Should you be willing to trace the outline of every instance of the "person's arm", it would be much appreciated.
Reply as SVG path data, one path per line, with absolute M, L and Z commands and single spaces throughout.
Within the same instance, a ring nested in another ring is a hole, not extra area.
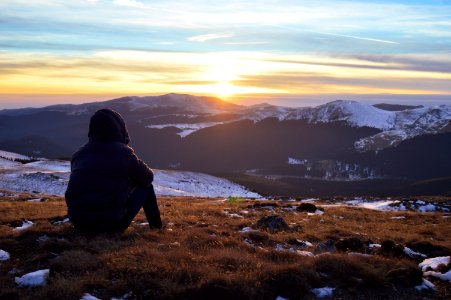
M 152 183 L 154 175 L 150 167 L 136 156 L 132 150 L 130 157 L 130 175 L 129 175 L 132 182 L 139 186 L 147 186 Z

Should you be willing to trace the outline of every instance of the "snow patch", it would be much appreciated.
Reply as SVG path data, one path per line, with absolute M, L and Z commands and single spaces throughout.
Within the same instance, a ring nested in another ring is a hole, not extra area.
M 8 252 L 1 249 L 0 250 L 0 261 L 6 261 L 10 259 L 10 254 Z
M 253 229 L 250 227 L 246 227 L 242 228 L 239 232 L 241 233 L 254 232 L 258 231 L 258 230 Z
M 30 157 L 23 155 L 15 153 L 4 151 L 0 150 L 0 158 L 4 158 L 10 160 L 27 160 L 31 159 Z
M 385 200 L 367 202 L 369 201 L 362 199 L 354 199 L 356 200 L 351 200 L 346 202 L 348 205 L 361 207 L 374 210 L 390 211 L 394 211 L 405 210 L 405 208 L 401 207 L 394 206 L 394 204 L 398 204 L 401 201 Z
M 450 263 L 450 256 L 443 256 L 445 257 L 441 257 L 429 258 L 422 261 L 419 265 L 423 272 L 429 269 L 436 270 L 440 264 L 446 265 Z
M 451 282 L 451 270 L 450 270 L 445 273 L 444 274 L 439 272 L 433 271 L 429 271 L 422 273 L 426 276 L 430 276 L 435 277 L 444 281 L 446 281 Z
M 211 197 L 227 197 L 231 196 L 249 198 L 261 198 L 259 194 L 252 192 L 243 187 L 228 180 L 201 173 L 182 171 L 154 170 L 154 187 L 157 195 L 176 196 Z
M 297 158 L 288 157 L 288 164 L 293 165 L 301 165 L 305 163 L 305 160 L 295 159 Z
M 223 122 L 207 122 L 203 123 L 199 123 L 181 124 L 166 124 L 148 125 L 144 127 L 155 129 L 161 129 L 173 127 L 177 128 L 181 130 L 181 132 L 177 133 L 180 137 L 184 138 L 189 135 L 199 130 L 210 127 L 218 125 L 223 124 Z
M 324 211 L 318 209 L 313 213 L 307 213 L 308 216 L 319 215 L 325 214 L 324 213 Z
M 335 288 L 327 287 L 328 286 L 321 288 L 316 288 L 311 290 L 311 291 L 317 298 L 321 298 L 330 297 L 333 295 L 333 290 L 334 292 Z
M 426 289 L 430 289 L 435 290 L 436 288 L 434 284 L 429 281 L 425 279 L 423 279 L 423 281 L 421 285 L 415 286 L 415 289 L 419 291 L 426 290 Z
M 25 220 L 23 221 L 21 226 L 17 227 L 14 228 L 13 231 L 21 231 L 25 230 L 29 228 L 33 225 L 35 224 L 33 222 L 28 220 Z
M 43 200 L 43 198 L 35 198 L 31 199 L 28 199 L 27 202 L 42 202 Z
M 16 277 L 15 280 L 16 284 L 17 284 L 22 287 L 34 287 L 41 286 L 45 285 L 49 276 L 49 269 L 42 269 L 44 270 L 40 270 L 26 274 L 21 277 Z
M 428 205 L 423 205 L 419 207 L 418 206 L 418 211 L 421 212 L 432 212 L 436 211 L 436 206 L 432 204 L 426 204 Z
M 88 293 L 86 293 L 79 299 L 82 300 L 102 300 Z
M 419 252 L 415 252 L 415 251 L 407 247 L 404 247 L 403 252 L 410 257 L 413 258 L 421 257 L 425 258 L 428 256 Z
M 302 256 L 304 256 L 313 257 L 314 255 L 313 253 L 308 251 L 296 250 L 296 253 Z

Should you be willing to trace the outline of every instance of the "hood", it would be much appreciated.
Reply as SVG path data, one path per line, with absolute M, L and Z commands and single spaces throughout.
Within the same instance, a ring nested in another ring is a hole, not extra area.
M 129 135 L 124 121 L 121 115 L 117 112 L 113 110 L 109 109 L 101 109 L 96 112 L 91 118 L 90 120 L 88 137 L 91 139 L 102 141 L 120 142 L 126 144 L 128 144 L 130 141 Z

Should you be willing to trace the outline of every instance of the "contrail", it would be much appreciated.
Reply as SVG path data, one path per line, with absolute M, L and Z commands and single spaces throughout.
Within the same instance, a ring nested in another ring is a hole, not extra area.
M 400 44 L 397 42 L 377 39 L 362 37 L 348 35 L 329 33 L 319 32 L 315 32 L 315 33 L 334 36 L 340 37 L 351 38 L 355 39 L 371 41 L 383 43 L 394 44 Z

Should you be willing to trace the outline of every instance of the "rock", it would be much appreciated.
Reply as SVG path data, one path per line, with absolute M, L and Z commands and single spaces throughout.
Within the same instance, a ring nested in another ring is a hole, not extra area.
M 336 252 L 335 243 L 335 241 L 333 240 L 328 240 L 325 242 L 318 243 L 314 251 L 314 253 L 322 253 L 327 252 L 332 253 Z
M 423 274 L 421 270 L 419 268 L 415 267 L 405 267 L 401 268 L 398 268 L 390 270 L 387 274 L 387 278 L 391 283 L 408 287 L 416 286 L 422 284 L 423 280 Z
M 256 227 L 261 229 L 266 230 L 272 233 L 287 230 L 290 228 L 283 218 L 277 215 L 270 215 L 272 216 L 267 216 L 262 218 L 257 222 Z
M 250 232 L 246 234 L 247 237 L 254 242 L 259 243 L 263 243 L 269 240 L 269 235 L 263 232 Z
M 341 239 L 335 243 L 335 246 L 338 251 L 346 252 L 347 251 L 358 251 L 363 249 L 364 248 L 364 244 L 360 237 L 350 237 L 349 238 Z
M 302 203 L 295 209 L 298 211 L 305 212 L 309 212 L 313 213 L 316 212 L 317 209 L 322 210 L 315 205 L 311 203 Z
M 435 245 L 427 241 L 413 241 L 415 242 L 410 242 L 406 244 L 406 246 L 417 252 L 423 253 L 424 254 L 428 256 L 426 257 L 434 257 L 447 256 L 451 255 L 451 251 L 447 248 L 443 246 Z
M 381 247 L 380 250 L 382 254 L 390 256 L 401 257 L 406 256 L 406 254 L 404 252 L 404 247 L 401 245 L 397 244 L 392 240 L 386 240 L 381 243 Z
M 290 239 L 289 241 L 288 239 L 288 244 L 295 246 L 302 249 L 307 248 L 314 245 L 312 245 L 312 244 L 306 241 L 305 241 L 298 239 Z

